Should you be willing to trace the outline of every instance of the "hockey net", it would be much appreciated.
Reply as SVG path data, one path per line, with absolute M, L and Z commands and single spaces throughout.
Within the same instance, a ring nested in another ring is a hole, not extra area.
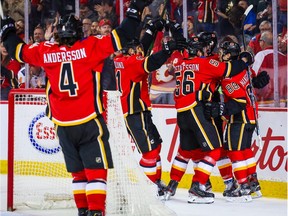
M 71 176 L 66 170 L 64 163 L 64 159 L 55 133 L 53 124 L 44 114 L 46 106 L 46 98 L 43 90 L 17 90 L 11 92 L 9 97 L 8 150 L 8 186 L 7 207 L 9 211 L 22 208 L 48 209 L 67 208 L 75 208 L 72 192 Z M 132 150 L 132 144 L 128 137 L 121 109 L 120 96 L 118 92 L 109 91 L 105 94 L 107 123 L 110 134 L 110 143 L 113 156 L 114 165 L 114 169 L 110 169 L 108 173 L 107 192 L 107 202 L 106 211 L 107 215 L 143 215 L 166 216 L 177 215 L 156 197 L 156 187 L 150 183 L 148 179 L 141 170 L 138 164 L 137 157 Z

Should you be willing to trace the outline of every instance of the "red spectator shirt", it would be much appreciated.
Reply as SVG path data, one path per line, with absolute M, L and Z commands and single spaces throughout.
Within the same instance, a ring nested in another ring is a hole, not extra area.
M 187 110 L 196 105 L 196 101 L 202 100 L 202 92 L 203 90 L 211 92 L 211 97 L 215 89 L 217 81 L 221 79 L 230 75 L 231 71 L 231 64 L 217 61 L 218 60 L 197 57 L 193 59 L 180 59 L 174 60 L 175 73 L 176 81 L 176 86 L 174 94 L 175 106 L 178 112 L 181 112 Z
M 117 89 L 122 93 L 121 96 L 122 111 L 125 116 L 144 111 L 151 109 L 151 102 L 149 97 L 148 86 L 148 78 L 149 72 L 145 69 L 145 65 L 147 57 L 146 58 L 140 55 L 134 55 L 130 56 L 122 56 L 114 58 L 115 71 L 117 82 Z
M 17 77 L 17 75 L 19 71 L 21 68 L 21 64 L 15 60 L 11 59 L 7 65 L 4 67 L 6 68 L 14 73 L 14 77 L 18 78 Z M 11 86 L 10 82 L 11 81 L 6 78 L 4 78 L 3 83 L 1 80 L 2 85 L 1 83 L 1 88 L 6 88 L 10 86 Z
M 215 11 L 216 11 L 217 7 L 217 1 L 215 0 L 199 0 L 198 3 L 198 21 L 201 23 L 217 23 L 218 21 L 218 16 Z
M 248 45 L 252 50 L 255 56 L 259 51 L 263 50 L 262 49 L 260 45 L 260 40 L 259 42 L 261 35 L 262 34 L 257 34 L 257 35 L 253 37 L 250 41 Z
M 255 71 L 256 75 L 262 71 L 267 71 L 270 77 L 270 80 L 268 85 L 261 89 L 256 89 L 256 94 L 259 104 L 263 105 L 264 106 L 271 104 L 274 106 L 274 73 L 273 56 L 275 55 L 272 47 L 270 47 L 266 49 L 259 52 L 255 55 L 255 61 L 252 68 Z M 280 52 L 278 52 L 278 77 L 279 95 L 280 99 L 283 103 L 287 103 L 287 56 L 286 56 Z
M 103 112 L 103 108 L 101 99 L 100 73 L 102 70 L 104 59 L 114 52 L 111 36 L 92 36 L 75 43 L 71 48 L 65 45 L 59 46 L 57 44 L 49 42 L 36 43 L 31 45 L 19 44 L 15 56 L 19 56 L 19 60 L 31 64 L 43 67 L 46 73 L 48 79 L 46 92 L 48 101 L 49 111 L 47 115 L 55 124 L 63 126 L 78 125 L 89 121 L 93 119 L 99 114 Z

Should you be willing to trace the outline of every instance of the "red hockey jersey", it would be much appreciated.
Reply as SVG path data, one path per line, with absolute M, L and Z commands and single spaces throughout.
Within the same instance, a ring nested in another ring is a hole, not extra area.
M 195 102 L 203 99 L 202 96 L 203 91 L 211 92 L 211 96 L 215 89 L 217 82 L 224 77 L 228 77 L 231 72 L 231 65 L 229 62 L 227 63 L 220 62 L 213 59 L 201 58 L 195 58 L 193 59 L 180 59 L 174 60 L 176 83 L 176 88 L 174 93 L 175 105 L 178 112 L 184 111 L 194 106 Z
M 146 61 L 147 57 L 143 57 L 140 55 L 134 55 L 130 56 L 122 56 L 114 58 L 115 71 L 117 82 L 117 89 L 122 93 L 121 98 L 122 110 L 124 115 L 128 115 L 140 112 L 151 109 L 151 102 L 149 97 L 148 88 L 148 72 L 145 68 Z
M 234 100 L 238 102 L 239 103 L 245 103 L 246 105 L 246 110 L 243 110 L 239 113 L 230 116 L 230 123 L 236 122 L 247 123 L 255 123 L 255 117 L 253 108 L 249 93 L 247 89 L 249 84 L 249 80 L 248 75 L 246 70 L 245 70 L 240 73 L 230 78 L 226 78 L 222 80 L 221 85 L 224 96 L 225 102 L 229 100 Z
M 18 44 L 16 56 L 20 57 L 16 60 L 43 67 L 48 78 L 47 87 L 46 91 L 47 95 L 49 110 L 48 116 L 55 124 L 63 126 L 76 125 L 84 123 L 96 117 L 96 115 L 103 112 L 103 108 L 101 100 L 100 73 L 102 70 L 104 59 L 114 52 L 111 36 L 92 36 L 75 43 L 72 47 L 64 46 L 59 46 L 54 43 L 46 42 L 30 45 Z

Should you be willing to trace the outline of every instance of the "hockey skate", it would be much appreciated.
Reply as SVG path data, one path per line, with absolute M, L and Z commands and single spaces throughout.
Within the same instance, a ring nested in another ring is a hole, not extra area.
M 159 200 L 163 200 L 165 199 L 165 195 L 167 191 L 167 187 L 160 179 L 156 181 L 155 184 L 157 185 L 158 191 L 158 197 L 161 199 Z
M 226 194 L 230 192 L 228 191 L 233 191 L 237 189 L 238 188 L 238 184 L 236 180 L 234 178 L 229 180 L 223 183 L 225 183 L 225 189 L 223 193 L 223 196 L 225 197 L 228 195 Z
M 84 208 L 79 208 L 78 211 L 78 216 L 87 216 L 88 214 L 88 209 Z
M 86 216 L 103 216 L 104 215 L 102 211 L 96 210 L 90 210 L 92 211 L 88 211 L 88 215 Z
M 209 204 L 214 202 L 214 194 L 206 191 L 205 185 L 203 185 L 198 182 L 193 182 L 190 189 L 189 190 L 189 194 L 188 203 L 205 204 Z
M 237 189 L 233 190 L 230 190 L 226 192 L 226 196 L 225 197 L 228 202 L 241 202 L 239 203 L 251 202 L 252 200 L 251 194 L 251 190 L 249 184 L 247 183 L 242 183 L 244 184 L 240 184 Z
M 210 179 L 211 178 L 209 178 L 205 185 L 206 191 L 207 192 L 212 192 L 212 185 Z
M 165 195 L 165 200 L 168 200 L 172 197 L 170 196 L 174 196 L 176 192 L 177 187 L 179 183 L 180 182 L 178 182 L 174 180 L 170 180 L 170 181 L 167 187 L 167 193 Z
M 262 197 L 261 188 L 257 177 L 257 173 L 253 173 L 249 178 L 249 182 L 251 190 L 251 194 L 253 195 L 251 195 L 253 199 L 255 198 L 259 198 Z

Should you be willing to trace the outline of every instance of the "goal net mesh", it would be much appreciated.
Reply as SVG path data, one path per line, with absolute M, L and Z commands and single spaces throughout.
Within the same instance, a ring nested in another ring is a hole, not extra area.
M 46 101 L 44 92 L 20 91 L 16 91 L 9 100 L 9 117 L 11 117 L 11 125 L 9 122 L 9 139 L 8 154 L 8 210 L 20 208 L 50 209 L 61 208 L 75 208 L 72 192 L 72 179 L 70 174 L 66 170 L 63 155 L 56 136 L 53 123 L 45 116 Z M 110 169 L 108 173 L 106 215 L 142 215 L 167 216 L 176 214 L 157 198 L 156 193 L 157 189 L 155 185 L 151 183 L 142 171 L 138 164 L 137 157 L 132 150 L 132 143 L 128 136 L 123 117 L 121 106 L 119 93 L 114 91 L 110 91 L 105 94 L 107 99 L 106 106 L 106 118 L 110 136 L 109 140 L 113 157 L 114 165 L 114 169 Z

